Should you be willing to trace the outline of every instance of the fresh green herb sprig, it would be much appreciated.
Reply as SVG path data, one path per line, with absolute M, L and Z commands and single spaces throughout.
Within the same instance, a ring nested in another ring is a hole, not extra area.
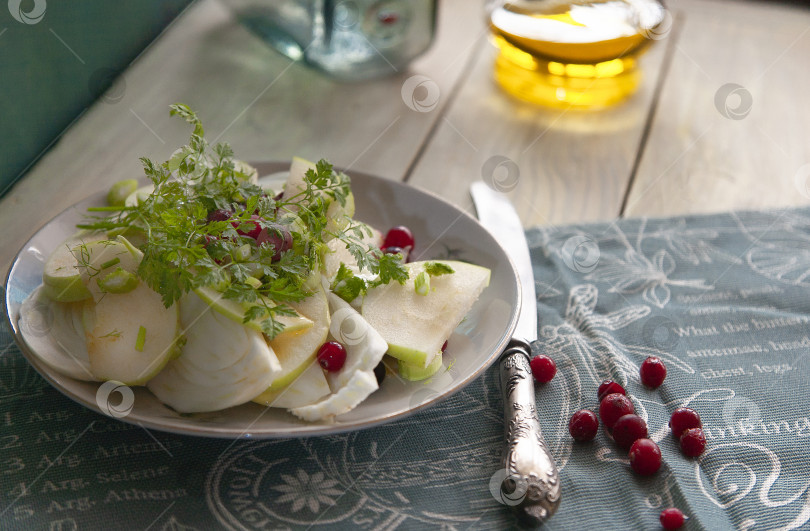
M 211 286 L 221 292 L 224 298 L 245 304 L 244 322 L 257 321 L 270 339 L 285 329 L 278 317 L 297 315 L 288 304 L 300 301 L 312 294 L 313 277 L 317 280 L 328 239 L 339 238 L 356 259 L 359 266 L 378 276 L 377 283 L 408 280 L 400 256 L 372 252 L 362 243 L 363 227 L 350 220 L 340 223 L 329 216 L 330 203 L 345 206 L 351 192 L 349 176 L 334 171 L 332 165 L 321 159 L 305 176 L 306 188 L 292 197 L 272 198 L 251 181 L 250 168 L 233 158 L 233 150 L 226 144 L 208 145 L 201 122 L 195 112 L 183 104 L 171 105 L 171 115 L 185 119 L 193 128 L 188 144 L 177 150 L 168 161 L 158 164 L 147 158 L 141 158 L 144 171 L 155 190 L 136 205 L 103 208 L 104 215 L 92 213 L 81 228 L 133 235 L 144 255 L 137 272 L 139 277 L 161 296 L 167 308 L 192 289 Z M 266 231 L 290 231 L 292 247 L 279 255 L 271 242 L 262 244 L 244 234 L 257 226 Z M 231 216 L 224 220 L 211 219 L 211 212 L 226 210 Z

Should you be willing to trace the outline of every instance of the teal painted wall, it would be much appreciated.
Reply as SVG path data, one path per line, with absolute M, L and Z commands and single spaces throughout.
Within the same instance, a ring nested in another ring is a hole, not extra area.
M 110 86 L 118 72 L 122 71 L 192 0 L 1 0 L 0 5 L 0 195 L 6 192 L 33 164 L 74 120 Z M 126 87 L 119 84 L 104 97 L 113 99 L 121 96 Z

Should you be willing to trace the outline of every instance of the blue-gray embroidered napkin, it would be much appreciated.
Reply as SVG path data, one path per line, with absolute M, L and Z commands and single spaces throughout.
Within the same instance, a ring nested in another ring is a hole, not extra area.
M 676 505 L 691 517 L 685 529 L 808 529 L 810 525 L 810 360 L 810 209 L 653 219 L 528 230 L 539 300 L 540 337 L 534 348 L 555 358 L 559 370 L 553 382 L 536 389 L 545 438 L 561 470 L 563 497 L 560 509 L 547 525 L 548 529 L 656 529 L 662 508 Z M 502 406 L 493 368 L 463 391 L 434 408 L 403 421 L 349 434 L 280 441 L 222 441 L 151 432 L 85 410 L 49 387 L 23 359 L 3 325 L 0 342 L 0 529 L 70 529 L 100 528 L 187 530 L 219 527 L 231 529 L 503 529 L 516 523 L 490 490 L 502 455 Z M 664 464 L 656 476 L 638 477 L 630 471 L 625 454 L 602 431 L 592 443 L 573 443 L 567 432 L 568 417 L 579 408 L 595 408 L 598 383 L 609 377 L 625 386 L 661 448 Z M 709 447 L 699 459 L 684 458 L 666 425 L 671 411 L 680 406 L 692 407 L 701 414 Z M 668 368 L 667 381 L 657 390 L 646 389 L 638 382 L 638 366 L 649 355 L 661 356 Z

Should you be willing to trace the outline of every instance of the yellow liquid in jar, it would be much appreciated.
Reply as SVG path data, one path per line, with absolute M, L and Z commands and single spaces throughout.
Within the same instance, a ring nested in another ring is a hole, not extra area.
M 665 10 L 656 0 L 611 0 L 579 2 L 552 0 L 525 0 L 504 3 L 493 10 L 490 16 L 490 28 L 499 53 L 495 63 L 495 78 L 505 91 L 521 99 L 554 107 L 568 108 L 572 107 L 593 108 L 607 106 L 621 101 L 634 92 L 641 80 L 637 60 L 649 44 L 651 36 L 664 19 Z

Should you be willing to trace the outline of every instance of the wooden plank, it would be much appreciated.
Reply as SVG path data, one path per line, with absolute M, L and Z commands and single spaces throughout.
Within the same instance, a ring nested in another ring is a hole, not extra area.
M 810 10 L 771 4 L 700 1 L 679 2 L 685 14 L 678 43 L 633 187 L 628 197 L 625 215 L 663 215 L 810 204 L 810 165 L 810 107 L 807 103 L 807 87 L 810 83 L 807 59 L 810 55 Z
M 0 202 L 0 223 L 4 228 L 4 244 L 0 252 L 0 270 L 5 271 L 18 248 L 53 214 L 122 178 L 141 175 L 139 156 L 165 160 L 175 148 L 187 142 L 190 131 L 186 124 L 168 116 L 168 105 L 181 100 L 201 113 L 209 138 L 221 137 L 233 145 L 239 157 L 250 160 L 289 160 L 293 155 L 330 159 L 333 163 L 400 180 L 438 116 L 438 112 L 416 112 L 407 107 L 401 93 L 404 82 L 415 74 L 425 75 L 443 96 L 436 103 L 437 110 L 443 107 L 483 26 L 481 1 L 445 0 L 440 7 L 436 41 L 426 55 L 414 62 L 408 70 L 382 80 L 359 83 L 337 83 L 278 54 L 237 23 L 229 11 L 217 0 L 201 0 L 174 24 L 124 75 L 122 83 L 106 98 L 94 105 L 41 161 Z M 426 94 L 416 93 L 417 100 Z
M 468 191 L 469 183 L 488 177 L 490 167 L 501 156 L 513 161 L 512 169 L 517 171 L 517 179 L 507 175 L 508 162 L 499 169 L 495 177 L 515 186 L 509 194 L 525 226 L 608 219 L 618 215 L 650 107 L 668 40 L 664 39 L 651 48 L 641 59 L 644 78 L 638 92 L 622 104 L 600 111 L 565 111 L 542 108 L 513 99 L 497 87 L 492 74 L 495 49 L 485 42 L 471 67 L 470 77 L 439 124 L 434 136 L 408 182 L 435 192 L 473 213 Z

